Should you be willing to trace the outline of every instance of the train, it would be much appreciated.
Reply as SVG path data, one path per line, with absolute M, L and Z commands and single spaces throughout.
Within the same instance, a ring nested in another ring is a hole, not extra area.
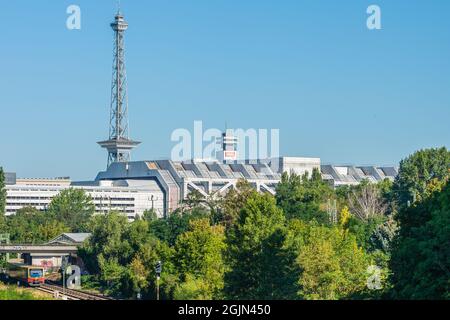
M 45 283 L 46 278 L 45 269 L 42 267 L 36 266 L 32 266 L 21 264 L 13 264 L 9 263 L 6 269 L 3 270 L 4 276 L 6 276 L 8 279 L 20 281 L 22 284 L 27 285 L 31 287 L 35 287 L 40 286 Z

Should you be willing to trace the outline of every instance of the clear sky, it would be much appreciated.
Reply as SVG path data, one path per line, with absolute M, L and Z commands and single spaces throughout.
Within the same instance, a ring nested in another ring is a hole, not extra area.
M 130 26 L 126 38 L 131 137 L 144 142 L 133 154 L 134 160 L 168 157 L 174 144 L 169 138 L 173 130 L 179 128 L 193 129 L 193 120 L 202 120 L 206 128 L 223 128 L 226 122 L 232 128 L 280 128 L 280 148 L 283 155 L 320 157 L 324 163 L 393 165 L 416 149 L 450 145 L 450 1 L 446 0 L 269 0 L 122 0 L 122 9 Z M 108 128 L 113 36 L 110 25 L 117 7 L 114 0 L 16 0 L 2 0 L 0 11 L 1 24 L 0 65 L 0 165 L 22 177 L 70 176 L 74 179 L 91 179 L 106 166 L 106 153 L 95 142 L 107 138 Z M 382 31 L 369 31 L 366 26 L 366 8 L 372 4 L 380 5 L 382 12 Z M 82 12 L 82 29 L 70 31 L 66 28 L 66 8 L 71 4 L 80 5 Z

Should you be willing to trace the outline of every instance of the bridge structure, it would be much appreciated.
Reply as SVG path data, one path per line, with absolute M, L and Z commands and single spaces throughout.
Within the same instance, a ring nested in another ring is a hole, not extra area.
M 63 233 L 46 243 L 40 244 L 20 244 L 0 243 L 0 254 L 4 253 L 7 254 L 18 254 L 22 256 L 25 264 L 29 265 L 40 266 L 48 268 L 56 268 L 62 266 L 63 258 L 69 256 L 74 263 L 80 263 L 77 255 L 78 249 L 91 234 L 85 233 Z
M 59 255 L 65 255 L 76 254 L 77 250 L 77 246 L 73 245 L 43 245 L 21 244 L 5 244 L 0 246 L 0 253 L 10 254 L 14 253 L 15 254 L 46 254 L 53 253 Z

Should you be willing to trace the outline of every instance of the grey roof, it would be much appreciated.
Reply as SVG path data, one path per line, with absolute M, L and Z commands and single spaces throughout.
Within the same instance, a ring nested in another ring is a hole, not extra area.
M 167 171 L 179 184 L 183 181 L 177 181 L 181 178 L 188 179 L 219 179 L 253 179 L 276 180 L 280 178 L 279 174 L 271 169 L 269 165 L 261 162 L 249 163 L 234 162 L 226 163 L 215 161 L 182 161 L 182 162 L 166 160 L 167 161 L 145 161 L 129 162 L 126 167 L 124 163 L 114 163 L 104 172 L 100 172 L 95 180 L 114 179 L 136 179 L 148 178 L 155 175 L 156 172 Z M 151 169 L 148 165 L 151 164 Z
M 83 242 L 92 234 L 88 233 L 64 233 L 63 235 L 67 236 L 69 238 L 73 239 L 75 243 L 76 242 Z
M 80 244 L 84 242 L 91 234 L 89 233 L 64 233 L 60 235 L 49 241 L 48 244 L 53 244 L 60 243 L 71 244 L 75 243 L 76 244 Z
M 325 180 L 333 181 L 335 185 L 347 185 L 358 184 L 363 180 L 367 180 L 373 183 L 381 181 L 385 179 L 394 180 L 399 171 L 394 167 L 386 167 L 364 166 L 343 166 L 325 165 L 321 165 L 322 178 Z M 347 174 L 342 174 L 338 172 L 338 168 L 347 168 Z

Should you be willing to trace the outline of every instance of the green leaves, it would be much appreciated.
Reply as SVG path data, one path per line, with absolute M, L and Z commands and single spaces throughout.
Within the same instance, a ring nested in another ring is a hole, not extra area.
M 26 207 L 19 210 L 16 214 L 11 216 L 6 219 L 7 229 L 10 234 L 11 242 L 15 243 L 32 244 L 36 244 L 43 243 L 50 240 L 60 234 L 69 231 L 69 228 L 61 222 L 54 220 L 44 212 L 39 211 L 32 207 Z
M 70 188 L 62 191 L 59 195 L 53 198 L 50 204 L 48 212 L 49 215 L 56 220 L 63 223 L 69 227 L 72 232 L 85 232 L 87 229 L 87 224 L 90 218 L 95 212 L 95 207 L 90 196 L 86 194 L 84 190 L 80 189 L 74 189 Z
M 401 161 L 399 173 L 394 184 L 394 190 L 399 206 L 403 209 L 407 207 L 409 203 L 419 202 L 425 199 L 427 194 L 427 185 L 434 179 L 441 181 L 447 180 L 450 176 L 450 152 L 444 147 L 439 149 L 433 149 L 421 150 Z
M 158 260 L 163 261 L 162 288 L 163 295 L 170 296 L 175 280 L 170 275 L 175 271 L 171 261 L 173 257 L 173 250 L 150 234 L 148 221 L 139 220 L 129 223 L 126 216 L 117 212 L 111 212 L 107 214 L 94 216 L 89 223 L 89 228 L 92 234 L 85 244 L 78 250 L 90 273 L 97 274 L 102 282 L 103 287 L 107 289 L 109 293 L 126 297 L 133 297 L 138 291 L 146 297 L 154 297 L 154 287 L 155 279 L 154 266 Z
M 324 204 L 328 198 L 333 197 L 333 191 L 323 180 L 322 182 L 319 171 L 314 169 L 311 180 L 306 173 L 302 178 L 294 173 L 284 173 L 281 180 L 276 189 L 276 198 L 277 204 L 284 212 L 287 218 L 290 219 L 296 218 L 306 221 L 310 221 L 315 220 L 321 223 L 328 223 L 328 217 L 324 209 Z
M 227 234 L 228 254 L 228 263 L 230 268 L 225 277 L 225 292 L 228 298 L 233 299 L 286 299 L 285 290 L 289 292 L 290 284 L 285 281 L 289 278 L 288 270 L 289 264 L 286 264 L 288 253 L 283 247 L 286 234 L 284 226 L 285 218 L 282 211 L 276 206 L 275 199 L 269 195 L 255 194 L 251 195 L 241 210 L 236 223 L 229 230 Z
M 328 300 L 347 299 L 360 292 L 365 289 L 367 276 L 366 272 L 370 260 L 366 253 L 358 246 L 354 237 L 338 227 L 330 227 L 310 225 L 303 235 L 298 235 L 305 237 L 305 241 L 299 250 L 299 254 L 296 261 L 300 268 L 301 272 L 299 280 L 300 289 L 298 293 L 300 298 L 311 300 Z
M 437 191 L 431 196 L 415 206 L 404 210 L 399 217 L 400 231 L 394 242 L 391 264 L 392 273 L 392 279 L 394 286 L 394 298 L 407 299 L 448 299 L 450 291 L 450 217 L 450 183 L 441 192 Z
M 190 230 L 179 236 L 176 242 L 175 249 L 175 257 L 180 278 L 183 282 L 178 286 L 175 294 L 175 298 L 191 297 L 197 299 L 211 299 L 220 298 L 224 284 L 225 262 L 224 264 L 223 254 L 226 247 L 225 243 L 224 228 L 221 226 L 211 226 L 208 219 L 201 219 L 190 221 Z

